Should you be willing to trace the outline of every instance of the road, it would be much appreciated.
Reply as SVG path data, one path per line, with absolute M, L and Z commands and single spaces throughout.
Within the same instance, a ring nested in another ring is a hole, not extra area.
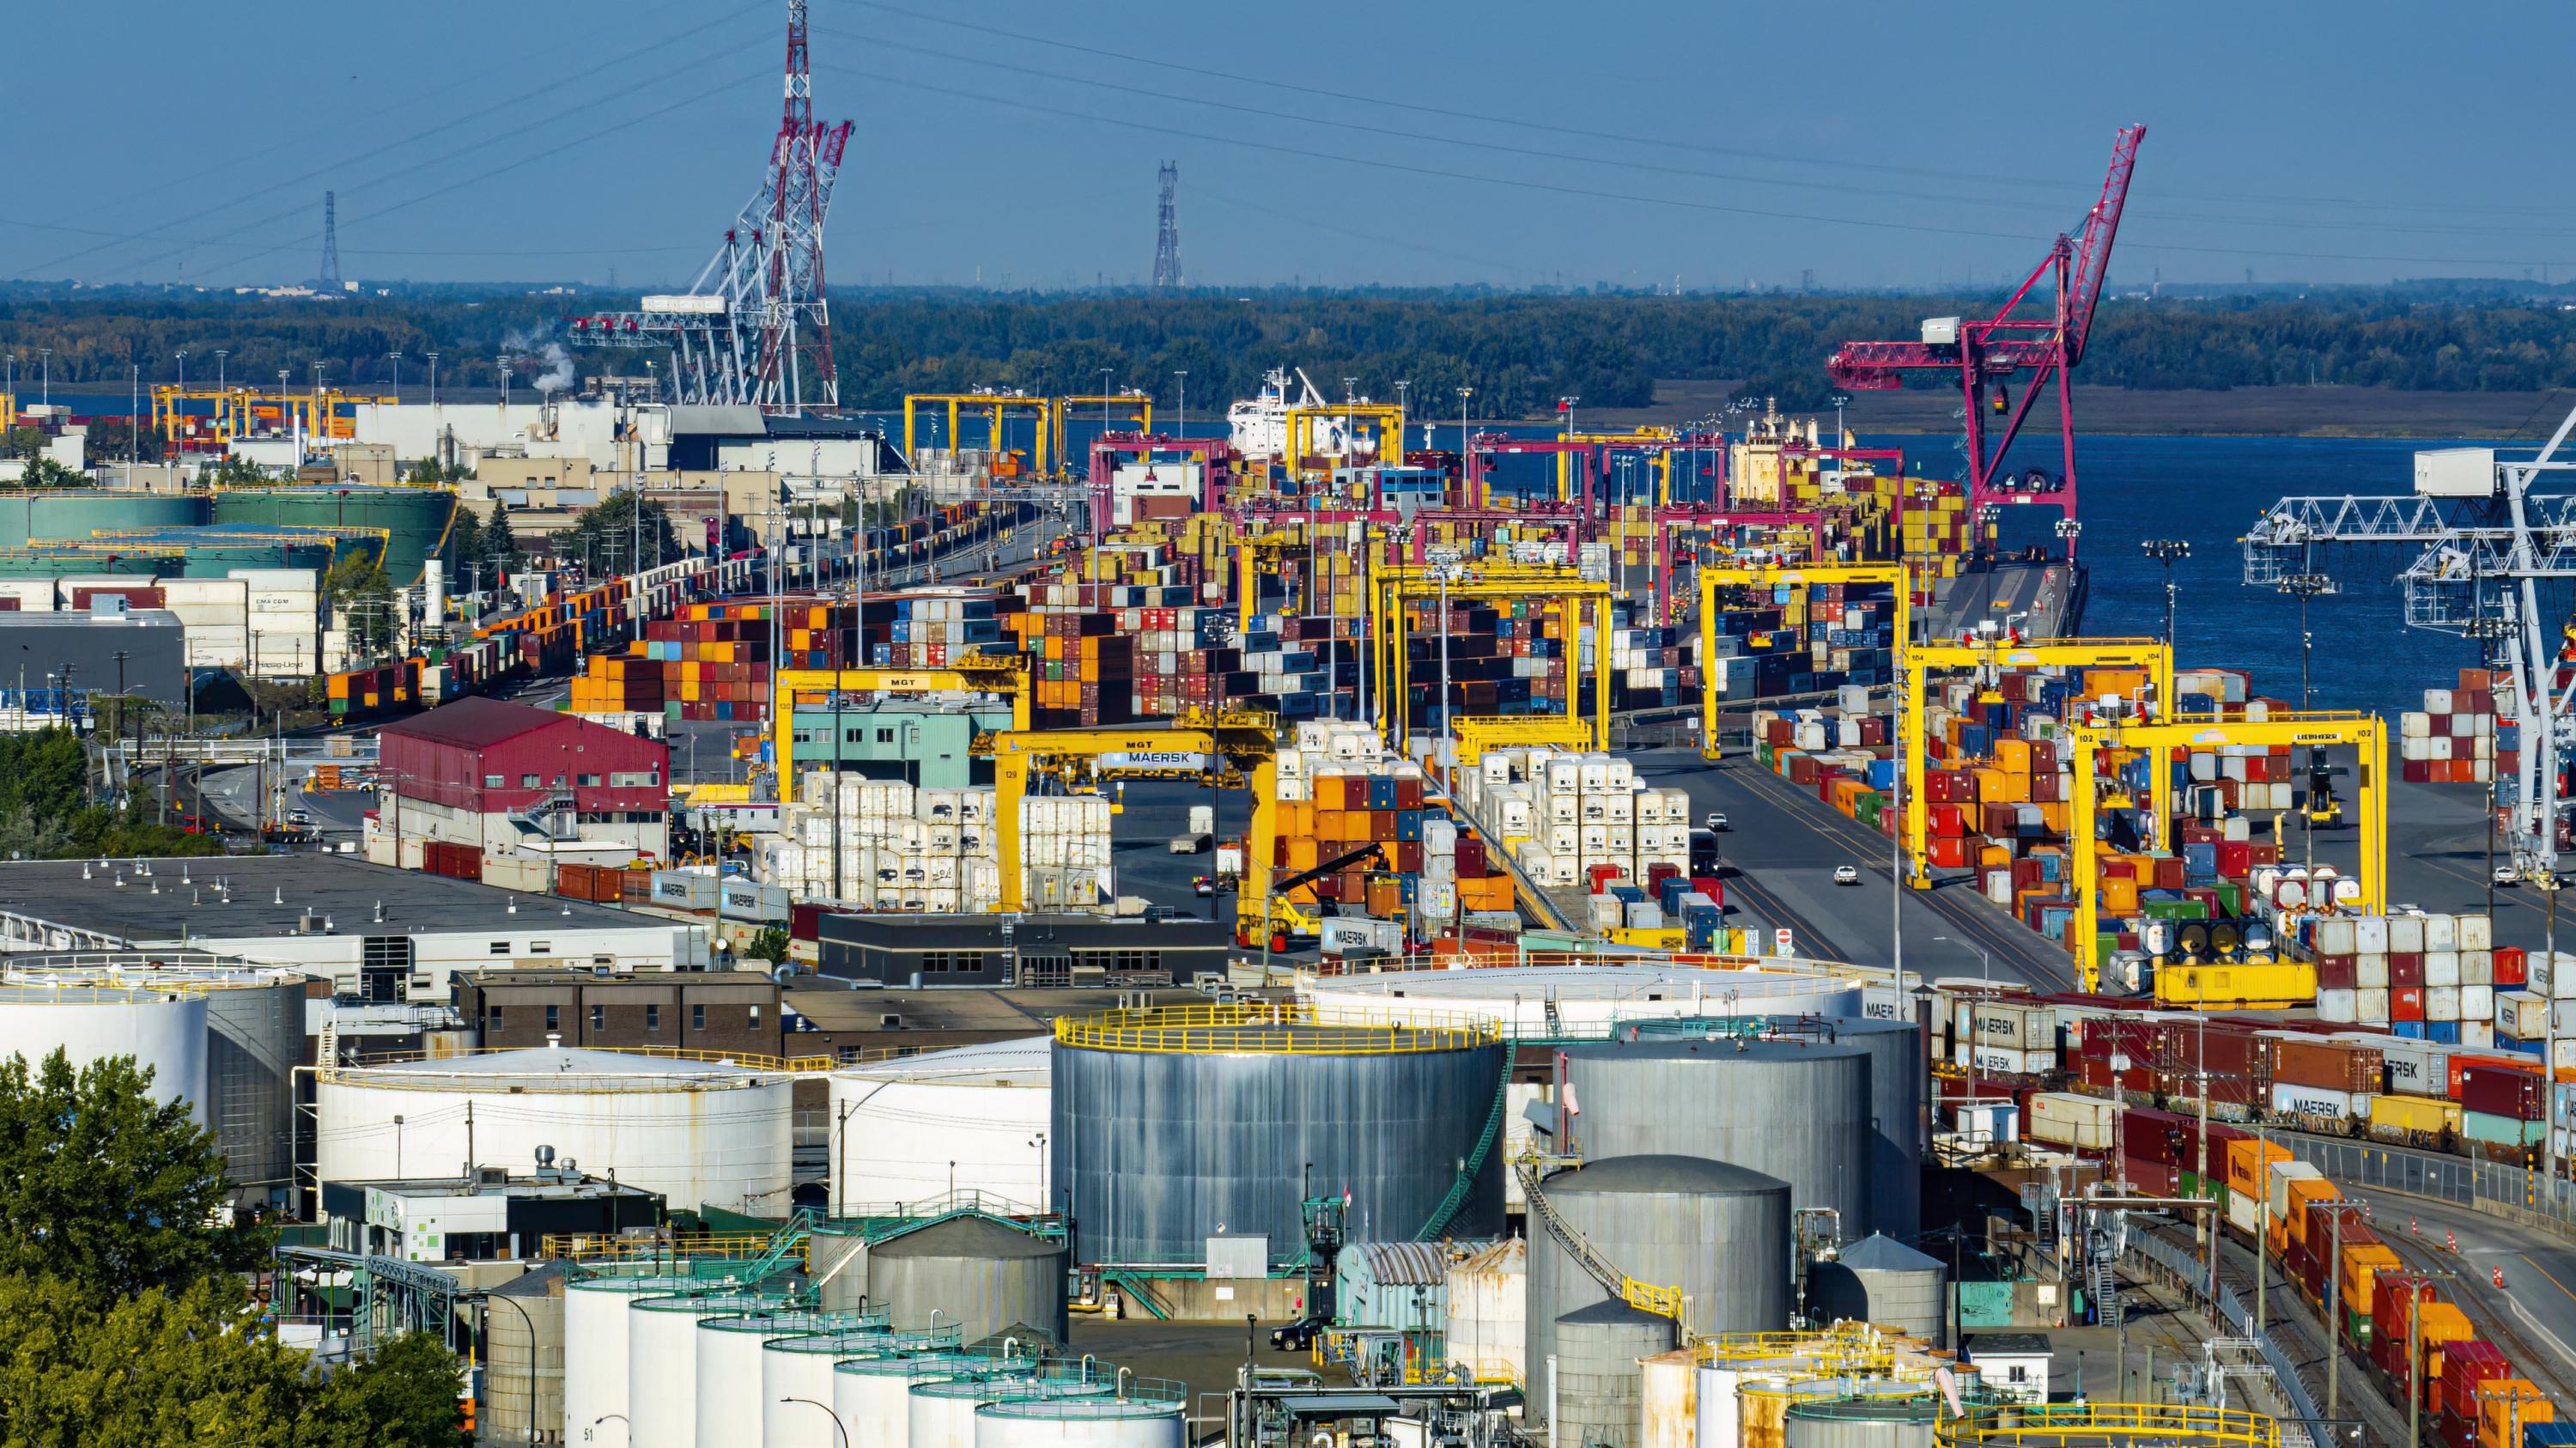
M 1640 779 L 1654 786 L 1687 791 L 1695 823 L 1713 809 L 1728 813 L 1733 828 L 1719 837 L 1730 924 L 1791 928 L 1796 951 L 1865 965 L 1892 966 L 1900 918 L 1907 969 L 1937 976 L 1981 976 L 2032 983 L 2050 990 L 2072 989 L 2071 964 L 2065 954 L 1975 897 L 1964 879 L 1927 892 L 1897 891 L 1890 841 L 1827 807 L 1741 754 L 1712 765 L 1690 750 L 1662 749 L 1632 754 Z M 1833 868 L 1845 864 L 1859 868 L 1858 886 L 1834 886 Z
M 2526 1376 L 2562 1403 L 2576 1400 L 2576 1243 L 2546 1231 L 2523 1227 L 2463 1206 L 2376 1188 L 2346 1188 L 2346 1197 L 2369 1202 L 2373 1228 L 2409 1267 L 2440 1279 L 2442 1295 L 2462 1308 L 2490 1341 L 2494 1341 Z M 2505 1286 L 2493 1286 L 2500 1269 Z

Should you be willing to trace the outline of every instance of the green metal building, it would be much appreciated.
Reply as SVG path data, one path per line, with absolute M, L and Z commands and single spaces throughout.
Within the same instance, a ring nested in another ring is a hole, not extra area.
M 970 746 L 977 731 L 1008 731 L 1013 723 L 1009 705 L 946 705 L 913 701 L 888 701 L 862 709 L 796 708 L 792 721 L 799 769 L 837 767 L 848 777 L 907 781 L 923 788 L 960 788 L 991 783 L 990 761 L 977 761 Z

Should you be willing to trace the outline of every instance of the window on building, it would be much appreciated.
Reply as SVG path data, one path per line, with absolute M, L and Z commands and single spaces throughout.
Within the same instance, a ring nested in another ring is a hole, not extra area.
M 488 1030 L 496 1034 L 501 1030 L 503 1022 L 503 1007 L 498 1004 L 492 1004 L 488 1006 Z
M 2026 1365 L 2015 1364 L 2008 1367 L 2008 1381 L 2017 1384 L 2028 1382 L 2028 1370 Z
M 496 956 L 507 956 L 511 954 L 510 943 L 506 940 L 496 940 L 489 943 L 489 954 Z
M 645 1008 L 645 1029 L 648 1034 L 657 1034 L 659 1030 L 661 1013 L 659 1004 L 648 1004 Z
M 542 955 L 551 953 L 550 942 L 542 941 L 531 941 L 529 947 L 529 952 L 534 955 Z
M 659 784 L 659 770 L 611 772 L 608 777 L 610 786 L 616 788 L 649 788 Z
M 601 776 L 594 773 L 585 773 L 577 776 L 579 787 L 594 788 L 600 786 Z
M 589 1029 L 593 1032 L 599 1032 L 604 1031 L 605 1025 L 604 1005 L 594 1004 L 589 1007 Z
M 882 744 L 893 743 L 895 731 L 890 728 L 879 728 L 876 732 L 876 742 Z
M 692 1031 L 703 1032 L 706 1028 L 706 1007 L 702 1004 L 698 1004 L 691 1007 L 692 1015 Z
M 749 1008 L 749 1027 L 756 1032 L 760 1026 L 761 1009 L 759 1005 L 753 1003 Z
M 534 773 L 523 773 L 520 777 L 520 788 L 525 789 L 533 789 L 541 787 L 541 776 Z
M 560 1030 L 559 1016 L 560 1008 L 556 1005 L 550 1004 L 545 1007 L 545 1028 L 548 1033 L 556 1033 Z
M 488 774 L 482 777 L 484 788 L 493 789 L 505 787 L 505 776 L 497 774 Z

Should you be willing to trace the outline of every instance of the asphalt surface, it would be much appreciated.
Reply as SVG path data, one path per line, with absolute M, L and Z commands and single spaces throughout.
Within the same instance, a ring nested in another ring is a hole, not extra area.
M 1989 618 L 2000 625 L 2008 623 L 2015 612 L 2029 612 L 2042 600 L 2044 575 L 2053 564 L 2006 561 L 1956 576 L 1944 596 L 1930 610 L 1930 634 L 1947 637 Z M 2042 611 L 2039 617 L 2026 620 L 2022 626 L 2038 636 L 2058 633 L 2054 613 Z M 2050 595 L 2053 603 L 2063 605 L 2062 589 Z
M 2381 1189 L 2347 1187 L 2346 1197 L 2369 1202 L 2373 1228 L 2409 1267 L 2439 1278 L 2443 1296 L 2461 1308 L 2525 1375 L 2561 1403 L 2576 1400 L 2576 1242 L 2460 1206 Z M 2500 1269 L 2504 1287 L 2493 1285 Z

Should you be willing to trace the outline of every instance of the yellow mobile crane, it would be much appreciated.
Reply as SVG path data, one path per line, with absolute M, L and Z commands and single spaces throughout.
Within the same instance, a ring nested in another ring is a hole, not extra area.
M 2360 827 L 2358 876 L 2364 913 L 2381 912 L 2387 887 L 2386 730 L 2374 713 L 2282 713 L 2261 721 L 2207 721 L 2146 724 L 2119 722 L 2070 725 L 2065 734 L 2074 782 L 2068 830 L 2075 914 L 2069 928 L 2079 991 L 2096 992 L 2101 974 L 2096 876 L 2099 845 L 2093 830 L 2100 797 L 2095 756 L 2105 748 L 2135 748 L 2157 754 L 2175 748 L 2245 745 L 2308 747 L 2347 745 L 2357 748 L 2356 793 Z M 2168 1004 L 2225 1006 L 2288 1005 L 2313 1001 L 2315 986 L 2313 967 L 2295 964 L 2200 969 L 2170 992 L 2160 971 L 2158 997 Z M 2154 812 L 2154 850 L 2171 848 L 2173 801 L 2161 784 L 2165 773 L 2159 768 L 2148 771 L 2157 786 L 2137 804 Z
M 1960 643 L 1922 643 L 1905 650 L 1906 687 L 1902 704 L 1897 749 L 1900 770 L 1910 771 L 1905 778 L 1904 822 L 1909 881 L 1916 890 L 1932 888 L 1928 838 L 1928 800 L 1923 778 L 1929 769 L 1928 739 L 1924 738 L 1928 672 L 1935 669 L 2071 667 L 2144 669 L 2149 674 L 2159 718 L 2172 708 L 2174 666 L 2171 646 L 2155 639 L 2102 639 L 2023 644 L 2000 637 Z
M 1716 642 L 1717 592 L 1729 586 L 1777 587 L 1783 584 L 1811 588 L 1822 583 L 1892 584 L 1896 605 L 1894 653 L 1901 666 L 1911 646 L 1911 572 L 1905 565 L 1894 563 L 1871 564 L 1795 564 L 1748 566 L 1704 566 L 1698 569 L 1700 640 L 1700 666 L 1703 677 L 1702 751 L 1705 758 L 1718 759 L 1716 739 L 1719 704 Z
M 1401 700 L 1406 697 L 1410 681 L 1404 603 L 1413 600 L 1448 598 L 1500 602 L 1523 600 L 1557 601 L 1576 609 L 1590 603 L 1596 654 L 1593 679 L 1594 706 L 1588 728 L 1590 749 L 1605 749 L 1611 710 L 1607 642 L 1611 629 L 1613 595 L 1609 583 L 1585 580 L 1578 569 L 1562 565 L 1466 565 L 1459 576 L 1445 581 L 1434 567 L 1383 567 L 1372 558 L 1370 583 L 1371 675 L 1377 694 L 1377 722 L 1381 732 L 1402 731 Z M 1569 654 L 1565 720 L 1581 720 L 1582 682 L 1579 657 Z
M 771 760 L 781 800 L 793 799 L 798 781 L 794 763 L 794 711 L 797 696 L 845 692 L 917 695 L 942 692 L 982 692 L 1000 695 L 1010 702 L 1014 729 L 1027 730 L 1031 719 L 1031 693 L 1026 660 L 1018 655 L 968 649 L 956 655 L 946 667 L 915 669 L 878 668 L 792 669 L 778 671 L 773 688 Z
M 995 823 L 1001 880 L 1000 911 L 1013 914 L 1027 908 L 1022 845 L 1022 813 L 1032 773 L 1061 771 L 1111 755 L 1199 756 L 1205 775 L 1240 778 L 1251 797 L 1238 904 L 1237 920 L 1269 915 L 1266 903 L 1275 836 L 1274 771 L 1277 748 L 1277 718 L 1261 711 L 1188 711 L 1167 727 L 1146 725 L 1039 731 L 1018 729 L 992 736 L 996 791 Z

